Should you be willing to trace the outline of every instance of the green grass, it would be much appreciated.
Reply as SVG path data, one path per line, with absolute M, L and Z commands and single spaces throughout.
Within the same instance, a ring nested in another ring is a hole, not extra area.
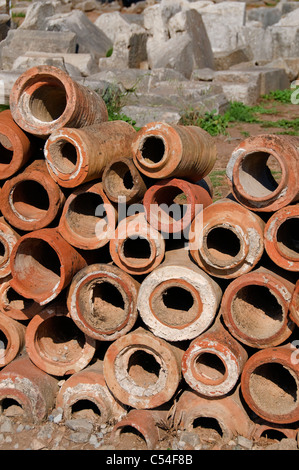
M 213 201 L 215 201 L 223 197 L 221 190 L 220 192 L 220 187 L 227 185 L 227 183 L 226 170 L 213 170 L 209 175 L 209 177 L 211 181 L 213 189 Z
M 118 86 L 109 85 L 104 91 L 101 95 L 106 105 L 108 113 L 108 117 L 109 121 L 122 120 L 130 124 L 137 130 L 140 128 L 136 127 L 136 121 L 130 117 L 121 112 L 121 108 L 123 107 L 125 100 L 126 96 L 130 93 L 134 92 L 134 89 L 130 89 L 125 91 L 121 91 Z
M 291 120 L 284 119 L 280 119 L 273 121 L 263 119 L 263 115 L 274 115 L 277 111 L 275 107 L 271 107 L 265 106 L 265 103 L 254 106 L 248 106 L 241 102 L 231 101 L 227 110 L 224 114 L 219 114 L 214 110 L 203 114 L 198 110 L 190 108 L 185 112 L 181 119 L 180 124 L 187 125 L 193 125 L 198 126 L 205 130 L 212 136 L 223 135 L 228 135 L 228 128 L 237 123 L 256 123 L 266 128 L 281 128 L 280 134 L 299 135 L 299 118 Z M 292 88 L 285 90 L 277 90 L 263 96 L 264 102 L 270 101 L 287 103 L 291 103 L 290 97 L 293 92 Z M 244 137 L 248 136 L 248 131 L 242 131 Z

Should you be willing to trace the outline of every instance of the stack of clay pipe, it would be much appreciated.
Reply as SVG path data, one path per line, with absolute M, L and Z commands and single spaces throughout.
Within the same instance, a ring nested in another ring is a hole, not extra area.
M 65 420 L 75 416 L 84 406 L 90 407 L 96 419 L 112 426 L 112 443 L 121 440 L 127 429 L 134 428 L 143 438 L 147 449 L 156 449 L 164 426 L 195 432 L 208 425 L 217 430 L 224 443 L 239 435 L 255 440 L 265 436 L 296 437 L 299 426 L 299 282 L 299 137 L 263 135 L 246 139 L 234 150 L 227 166 L 227 175 L 231 189 L 227 197 L 214 201 L 210 175 L 218 156 L 213 138 L 199 127 L 152 122 L 137 130 L 125 121 L 109 121 L 106 105 L 98 94 L 76 83 L 60 69 L 41 65 L 26 71 L 15 81 L 10 98 L 10 109 L 0 113 L 0 255 L 0 409 L 3 414 L 8 403 L 14 402 L 22 408 L 25 419 L 35 423 L 44 421 L 55 408 L 62 408 Z

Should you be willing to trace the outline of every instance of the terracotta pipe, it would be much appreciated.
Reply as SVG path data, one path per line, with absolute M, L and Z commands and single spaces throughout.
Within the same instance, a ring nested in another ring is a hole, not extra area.
M 242 274 L 250 271 L 260 260 L 264 251 L 264 223 L 260 217 L 234 201 L 225 198 L 215 202 L 203 210 L 193 221 L 190 228 L 189 237 L 190 254 L 195 262 L 210 275 L 220 278 L 229 279 L 236 278 Z
M 291 345 L 285 345 L 277 347 L 271 347 L 255 352 L 247 361 L 242 372 L 241 379 L 241 388 L 244 399 L 250 409 L 257 415 L 266 421 L 281 424 L 295 423 L 299 418 L 299 401 L 298 397 L 299 377 L 299 371 L 298 360 Z
M 17 358 L 0 371 L 0 403 L 1 413 L 3 411 L 6 400 L 14 400 L 21 407 L 24 414 L 24 420 L 30 423 L 40 423 L 46 418 L 54 406 L 56 395 L 58 391 L 58 380 L 54 377 L 47 374 L 33 364 L 27 356 Z
M 104 369 L 104 375 L 107 385 L 115 397 L 122 403 L 137 409 L 150 409 L 158 407 L 172 399 L 177 389 L 181 379 L 181 363 L 182 351 L 175 346 L 159 338 L 142 328 L 138 328 L 114 341 L 108 348 L 105 354 L 103 363 Z
M 221 309 L 223 320 L 231 334 L 239 341 L 254 348 L 266 348 L 278 345 L 286 341 L 294 330 L 295 325 L 289 317 L 289 307 L 294 289 L 294 285 L 282 277 L 265 268 L 260 268 L 249 273 L 245 274 L 234 280 L 230 283 L 224 292 L 221 303 Z
M 129 216 L 120 221 L 115 231 L 114 236 L 110 239 L 109 249 L 111 257 L 115 264 L 126 272 L 132 275 L 143 275 L 151 272 L 163 261 L 165 253 L 165 241 L 161 233 L 148 224 L 144 213 L 141 213 Z
M 145 209 L 147 220 L 155 229 L 167 234 L 170 233 L 180 233 L 186 231 L 194 218 L 202 209 L 212 204 L 212 199 L 208 191 L 201 186 L 179 179 L 175 178 L 161 181 L 149 187 L 144 196 L 143 202 Z
M 103 366 L 102 361 L 98 360 L 95 363 L 69 376 L 64 382 L 60 388 L 56 400 L 56 408 L 62 408 L 63 414 L 65 420 L 71 419 L 75 419 L 79 416 L 81 407 L 95 412 L 89 414 L 89 419 L 93 419 L 99 424 L 114 423 L 123 418 L 127 413 L 126 408 L 113 397 L 108 388 L 105 382 L 103 374 Z M 87 407 L 89 403 L 90 408 Z
M 26 298 L 32 299 L 42 305 L 46 304 L 57 297 L 60 292 L 69 285 L 75 274 L 87 264 L 84 258 L 68 243 L 63 238 L 56 229 L 48 228 L 31 232 L 22 236 L 14 246 L 11 256 L 11 267 L 12 279 L 10 283 L 13 289 Z
M 156 449 L 160 439 L 159 431 L 158 427 L 160 422 L 167 417 L 167 411 L 161 410 L 142 410 L 132 410 L 120 421 L 115 425 L 111 433 L 109 440 L 121 450 L 123 439 L 127 435 L 125 434 L 136 431 L 144 441 L 144 450 L 152 450 Z
M 178 429 L 201 434 L 202 429 L 205 430 L 209 426 L 210 429 L 217 431 L 223 443 L 227 443 L 232 439 L 240 435 L 249 439 L 253 431 L 254 425 L 247 414 L 240 399 L 238 386 L 234 393 L 214 399 L 201 396 L 193 390 L 188 389 L 184 390 L 177 403 L 175 414 L 175 424 Z
M 254 211 L 267 212 L 273 212 L 282 208 L 299 199 L 299 166 L 298 145 L 299 141 L 298 137 L 281 135 L 267 134 L 257 136 L 253 136 L 246 139 L 237 146 L 233 152 L 227 166 L 227 175 L 231 183 L 233 195 L 244 206 Z M 280 181 L 276 181 L 271 172 L 272 167 L 281 173 Z
M 139 171 L 149 177 L 159 179 L 174 177 L 186 179 L 195 182 L 200 180 L 210 173 L 215 163 L 217 155 L 217 149 L 212 137 L 205 131 L 199 127 L 193 126 L 172 125 L 161 122 L 151 122 L 142 127 L 137 133 L 132 144 L 132 151 L 135 164 Z
M 213 326 L 193 340 L 185 352 L 182 359 L 182 372 L 185 380 L 191 388 L 203 396 L 210 397 L 220 397 L 230 392 L 238 382 L 245 363 L 248 358 L 247 352 L 239 342 L 235 340 L 223 326 L 218 317 Z
M 269 423 L 266 421 L 261 420 L 261 422 L 255 423 L 255 428 L 251 437 L 252 440 L 258 443 L 262 438 L 268 439 L 279 440 L 286 438 L 289 439 L 296 439 L 298 430 L 297 425 L 294 429 L 289 426 L 273 423 Z
M 0 285 L 0 312 L 6 316 L 15 320 L 28 320 L 33 317 L 36 313 L 40 312 L 42 308 L 38 303 L 32 300 L 25 298 L 16 292 L 10 285 L 11 278 L 10 276 L 4 279 L 3 279 Z
M 106 106 L 101 96 L 92 90 L 83 86 L 75 81 L 65 72 L 59 68 L 45 65 L 41 65 L 27 70 L 18 77 L 13 86 L 10 95 L 10 107 L 13 118 L 20 128 L 29 133 L 42 138 L 46 138 L 55 131 L 64 127 L 78 128 L 109 120 Z
M 141 174 L 136 167 L 131 156 L 126 156 L 122 157 L 117 157 L 106 164 L 102 177 L 103 188 L 110 201 L 117 204 L 121 198 L 122 203 L 124 203 L 128 205 L 141 202 L 147 189 L 144 177 Z
M 43 160 L 36 160 L 23 171 L 5 182 L 2 188 L 1 195 L 1 206 L 2 214 L 11 225 L 20 230 L 25 231 L 31 231 L 41 229 L 50 225 L 60 214 L 65 201 L 65 197 L 59 186 L 51 177 Z
M 269 219 L 266 224 L 264 234 L 264 243 L 267 254 L 275 264 L 289 271 L 299 271 L 299 204 L 295 205 L 287 206 L 275 212 Z
M 11 114 L 11 111 L 8 109 L 0 112 L 0 180 L 4 180 L 11 177 L 18 171 L 28 162 L 32 155 L 32 143 L 27 135 L 14 121 Z
M 22 350 L 25 344 L 25 333 L 26 327 L 21 323 L 0 313 L 0 367 L 4 367 L 15 359 Z
M 4 279 L 11 274 L 11 270 L 10 261 L 11 255 L 13 248 L 21 236 L 5 221 L 4 217 L 0 217 L 0 279 Z
M 25 345 L 27 353 L 31 361 L 38 367 L 46 373 L 57 376 L 63 376 L 73 374 L 81 370 L 89 364 L 95 354 L 96 348 L 96 344 L 95 340 L 85 335 L 74 323 L 64 305 L 49 305 L 31 319 L 26 328 L 25 341 Z
M 101 178 L 106 165 L 115 157 L 121 157 L 129 155 L 133 137 L 136 133 L 135 129 L 128 123 L 124 121 L 117 120 L 117 121 L 102 122 L 98 124 L 78 129 L 72 128 L 63 128 L 52 133 L 46 141 L 44 149 L 44 154 L 48 169 L 52 177 L 59 185 L 64 187 L 73 188 L 90 181 Z
M 167 251 L 165 255 L 165 261 L 147 276 L 140 285 L 137 304 L 140 316 L 149 329 L 157 336 L 168 341 L 181 341 L 193 339 L 199 335 L 210 326 L 215 318 L 221 299 L 222 292 L 217 283 L 189 259 L 187 250 L 182 248 L 175 250 Z
M 103 263 L 87 265 L 75 275 L 69 287 L 67 298 L 67 304 L 71 317 L 77 326 L 87 335 L 99 341 L 112 341 L 127 333 L 131 330 L 135 323 L 138 315 L 137 308 L 137 297 L 139 285 L 131 276 L 120 269 L 119 267 Z
M 106 245 L 114 235 L 115 228 L 117 220 L 117 211 L 105 194 L 102 187 L 102 183 L 98 182 L 96 183 L 87 183 L 73 190 L 66 200 L 58 226 L 58 230 L 65 240 L 73 246 L 79 249 L 88 250 L 95 250 Z
M 299 280 L 298 280 L 295 286 L 295 287 L 290 305 L 290 312 L 289 314 L 292 321 L 294 321 L 297 326 L 299 326 Z

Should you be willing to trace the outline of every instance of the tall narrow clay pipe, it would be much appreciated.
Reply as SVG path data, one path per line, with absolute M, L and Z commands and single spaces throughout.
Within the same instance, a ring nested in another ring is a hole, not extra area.
M 138 298 L 138 308 L 140 316 L 149 329 L 157 336 L 169 341 L 182 341 L 194 338 L 204 332 L 214 321 L 221 298 L 222 292 L 218 284 L 207 274 L 188 258 L 188 251 L 185 248 L 167 251 L 165 255 L 165 261 L 151 272 L 141 283 Z
M 269 219 L 266 224 L 264 234 L 264 243 L 266 251 L 273 262 L 284 269 L 291 271 L 299 271 L 299 204 L 287 206 L 275 212 Z
M 135 324 L 138 315 L 137 308 L 137 298 L 139 286 L 138 282 L 127 273 L 120 269 L 119 267 L 107 264 L 100 263 L 89 265 L 82 269 L 73 277 L 68 291 L 67 300 L 68 307 L 71 317 L 78 327 L 90 337 L 100 341 L 112 341 L 129 332 Z
M 13 118 L 20 128 L 29 133 L 44 138 L 46 138 L 55 131 L 64 127 L 78 128 L 109 120 L 106 106 L 101 96 L 92 90 L 79 84 L 74 80 L 65 72 L 59 68 L 45 65 L 41 65 L 27 70 L 18 77 L 13 86 L 10 95 L 10 107 Z
M 27 163 L 31 157 L 33 152 L 33 146 L 28 136 L 13 120 L 10 110 L 5 110 L 0 113 L 0 180 L 4 180 L 11 177 Z
M 114 158 L 130 155 L 131 151 L 131 144 L 133 137 L 136 133 L 135 129 L 128 122 L 118 120 L 114 121 L 104 122 L 78 129 L 72 128 L 63 128 L 52 133 L 47 140 L 44 149 L 44 153 L 49 172 L 54 180 L 63 187 L 72 188 L 76 187 L 86 182 L 101 178 L 106 165 Z
M 241 377 L 241 388 L 244 399 L 251 410 L 266 421 L 281 424 L 293 423 L 299 420 L 299 400 L 298 396 L 299 378 L 299 363 L 297 351 L 289 344 L 283 346 L 268 348 L 256 352 L 249 358 L 244 367 Z
M 18 357 L 0 371 L 0 398 L 1 408 L 5 399 L 15 400 L 21 406 L 24 413 L 24 418 L 32 423 L 41 423 L 49 414 L 55 405 L 55 401 L 58 390 L 58 379 L 46 373 L 34 365 L 26 355 L 22 357 Z
M 292 298 L 290 306 L 290 318 L 295 322 L 298 327 L 299 325 L 299 280 L 298 280 L 295 287 Z
M 10 282 L 12 288 L 25 297 L 34 300 L 42 305 L 46 304 L 57 297 L 60 292 L 69 285 L 75 274 L 87 264 L 84 258 L 68 243 L 63 238 L 55 228 L 46 228 L 30 232 L 22 236 L 14 246 L 11 256 L 11 268 L 12 278 Z
M 11 225 L 20 230 L 25 231 L 31 231 L 44 228 L 51 224 L 61 212 L 65 201 L 65 196 L 58 184 L 52 179 L 48 171 L 44 160 L 36 160 L 23 171 L 12 178 L 7 180 L 3 185 L 0 198 L 2 214 Z
M 227 166 L 227 175 L 230 180 L 233 194 L 240 203 L 251 210 L 261 212 L 274 212 L 298 200 L 299 196 L 299 168 L 298 137 L 281 135 L 267 134 L 257 136 L 253 136 L 246 139 L 236 147 L 232 154 Z M 276 182 L 272 168 L 281 173 L 280 181 Z
M 104 193 L 101 182 L 93 183 L 87 183 L 73 190 L 66 200 L 59 222 L 58 227 L 59 232 L 67 242 L 78 249 L 89 250 L 94 250 L 100 248 L 109 243 L 110 239 L 114 236 L 115 227 L 117 222 L 117 212 L 115 208 Z
M 137 409 L 150 409 L 158 407 L 172 399 L 177 389 L 181 379 L 181 366 L 182 350 L 157 337 L 143 328 L 137 328 L 137 329 L 117 339 L 110 345 L 105 354 L 103 363 L 105 380 L 109 388 L 115 397 L 122 403 Z
M 189 237 L 189 251 L 194 261 L 204 270 L 210 275 L 221 278 L 234 278 L 253 269 L 253 268 L 260 260 L 264 251 L 264 222 L 260 217 L 234 201 L 225 198 L 215 202 L 203 210 L 193 221 L 190 228 Z
M 260 268 L 249 273 L 244 274 L 230 283 L 224 292 L 221 303 L 221 310 L 223 319 L 227 327 L 232 335 L 244 344 L 256 348 L 267 348 L 281 344 L 289 338 L 295 327 L 289 316 L 289 308 L 294 289 L 294 285 L 284 278 L 271 271 L 264 268 Z
M 115 231 L 114 236 L 110 239 L 109 249 L 111 257 L 115 264 L 126 272 L 132 275 L 142 275 L 147 274 L 155 269 L 163 261 L 165 253 L 165 241 L 161 233 L 148 224 L 144 212 L 129 216 L 120 221 Z
M 201 128 L 194 126 L 171 125 L 163 122 L 151 122 L 142 127 L 137 133 L 132 145 L 133 156 L 135 164 L 140 172 L 151 178 L 161 179 L 173 177 L 186 179 L 195 182 L 200 180 L 210 173 L 215 163 L 217 155 L 216 145 L 211 136 Z

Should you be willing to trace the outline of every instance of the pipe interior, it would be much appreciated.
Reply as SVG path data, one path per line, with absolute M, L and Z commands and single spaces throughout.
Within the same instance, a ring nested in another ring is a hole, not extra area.
M 231 308 L 231 312 L 233 320 L 237 328 L 245 335 L 249 338 L 259 339 L 268 338 L 278 332 L 282 326 L 285 315 L 284 309 L 272 291 L 267 286 L 253 285 L 241 287 L 235 295 L 232 301 Z
M 200 434 L 204 441 L 205 437 L 205 434 L 208 439 L 209 439 L 213 437 L 217 439 L 220 437 L 223 437 L 223 431 L 220 425 L 218 420 L 216 418 L 210 417 L 201 416 L 194 419 L 192 426 L 195 431 Z
M 66 363 L 72 362 L 80 358 L 86 342 L 85 335 L 75 324 L 71 318 L 63 316 L 57 316 L 55 315 L 43 321 L 36 330 L 36 342 L 39 354 L 51 361 Z
M 0 135 L 0 165 L 4 165 L 6 166 L 10 164 L 12 160 L 14 152 L 13 153 L 12 145 L 9 139 L 5 136 L 1 134 Z
M 276 362 L 268 362 L 259 366 L 250 374 L 249 381 L 249 390 L 251 397 L 258 407 L 265 412 L 271 414 L 282 415 L 290 413 L 294 410 L 298 403 L 298 384 L 291 372 L 281 364 Z
M 102 221 L 101 228 L 104 229 L 107 225 L 107 214 L 104 202 L 101 196 L 95 193 L 89 192 L 85 192 L 76 195 L 69 205 L 66 215 L 66 220 L 72 232 L 77 234 L 85 238 L 92 238 L 96 236 L 98 225 L 100 221 Z
M 98 420 L 101 419 L 101 411 L 99 407 L 92 400 L 86 399 L 79 399 L 72 404 L 71 409 L 71 414 L 73 419 L 87 419 L 93 422 Z
M 103 281 L 97 280 L 97 281 L 82 287 L 79 299 L 79 306 L 80 310 L 83 314 L 86 321 L 90 326 L 102 332 L 108 332 L 113 331 L 122 325 L 126 321 L 128 313 L 128 307 L 127 302 L 121 289 L 113 283 L 108 281 Z
M 4 332 L 1 329 L 0 331 L 0 366 L 1 364 L 1 357 L 2 359 L 8 346 L 8 339 Z
M 13 190 L 12 195 L 12 203 L 16 211 L 23 217 L 27 219 L 31 219 L 38 220 L 42 218 L 46 215 L 50 205 L 49 201 L 49 197 L 47 192 L 43 185 L 33 180 L 25 180 L 17 183 Z
M 146 440 L 142 433 L 135 428 L 135 427 L 128 425 L 124 425 L 119 431 L 119 443 L 120 447 L 124 446 L 124 449 L 127 449 L 129 444 L 130 448 L 134 448 L 139 447 L 137 448 L 141 450 L 145 450 L 147 449 L 147 445 Z
M 149 136 L 144 139 L 140 150 L 144 161 L 149 165 L 154 165 L 158 163 L 163 159 L 165 152 L 165 146 L 164 142 L 162 138 L 157 136 Z
M 239 170 L 239 180 L 244 192 L 251 197 L 263 198 L 268 196 L 277 189 L 281 176 L 281 167 L 277 159 L 269 153 L 261 151 L 257 151 L 246 155 L 242 161 Z
M 109 192 L 113 197 L 122 196 L 130 196 L 131 192 L 134 187 L 133 177 L 130 170 L 128 166 L 125 162 L 116 162 L 111 165 L 109 170 L 105 176 L 105 185 Z
M 14 261 L 14 268 L 19 283 L 23 284 L 26 291 L 30 291 L 35 295 L 33 296 L 51 292 L 57 285 L 60 281 L 60 271 L 61 267 L 60 260 L 56 252 L 46 241 L 40 239 L 34 238 L 24 239 L 19 246 Z
M 282 223 L 279 227 L 277 231 L 277 241 L 279 248 L 279 250 L 287 256 L 295 259 L 299 259 L 299 217 L 295 217 L 288 219 Z
M 138 236 L 139 237 L 129 237 L 124 241 L 123 246 L 123 254 L 126 259 L 149 259 L 151 256 L 151 246 L 149 242 L 146 238 Z
M 151 303 L 151 307 L 154 314 L 163 324 L 173 327 L 182 327 L 194 321 L 197 317 L 199 313 L 199 307 L 191 292 L 186 288 L 176 285 L 170 285 L 154 291 Z
M 49 153 L 51 157 L 51 162 L 58 171 L 63 174 L 72 174 L 75 170 L 77 165 L 78 157 L 78 152 L 76 146 L 72 143 L 65 139 L 62 138 L 56 141 L 49 144 Z
M 266 429 L 261 433 L 260 437 L 264 437 L 267 439 L 278 441 L 278 442 L 282 440 L 283 439 L 287 438 L 287 435 L 282 431 L 281 431 L 274 429 Z
M 62 115 L 65 110 L 67 103 L 67 98 L 66 91 L 61 82 L 52 80 L 52 84 L 44 84 L 40 86 L 31 94 L 29 103 L 29 107 L 32 114 L 37 120 L 48 123 L 56 120 Z
M 158 363 L 153 355 L 145 351 L 141 350 L 137 350 L 131 354 L 128 363 L 127 370 L 128 374 L 138 386 L 146 388 L 157 383 L 161 369 L 161 367 Z
M 195 362 L 195 369 L 196 373 L 200 376 L 200 380 L 205 383 L 213 384 L 213 382 L 218 382 L 224 379 L 226 372 L 226 368 L 224 363 L 220 357 L 216 354 L 208 352 L 204 352 L 197 355 Z
M 222 261 L 226 261 L 229 262 L 239 254 L 241 249 L 241 245 L 239 237 L 234 233 L 234 231 L 225 227 L 215 227 L 210 230 L 207 235 L 206 240 L 206 246 L 209 253 L 212 257 Z
M 6 257 L 6 247 L 5 242 L 4 244 L 0 238 L 0 265 L 5 261 Z
M 4 397 L 0 402 L 1 413 L 6 416 L 22 416 L 26 413 L 25 412 L 21 404 L 15 399 L 11 397 Z
M 179 220 L 183 219 L 187 211 L 187 196 L 180 188 L 176 186 L 169 186 L 159 188 L 155 193 L 151 204 L 158 206 L 158 217 L 161 221 L 165 222 L 169 221 L 170 223 L 179 221 Z

